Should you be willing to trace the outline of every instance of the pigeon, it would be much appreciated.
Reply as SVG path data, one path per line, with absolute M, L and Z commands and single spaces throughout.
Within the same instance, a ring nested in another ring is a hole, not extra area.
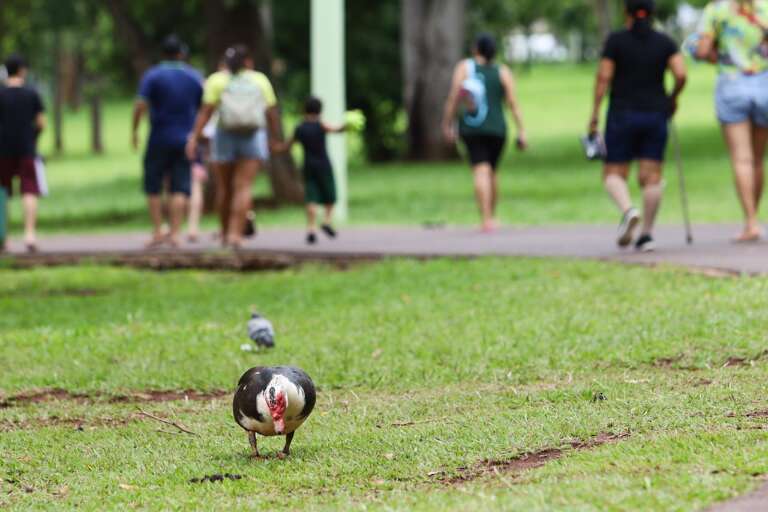
M 258 347 L 273 348 L 275 345 L 275 333 L 271 322 L 257 313 L 253 313 L 252 316 L 247 325 L 249 337 Z
M 313 410 L 316 400 L 316 390 L 311 378 L 301 369 L 294 367 L 280 366 L 276 367 L 254 367 L 245 372 L 240 379 L 233 400 L 233 414 L 236 421 L 246 432 L 253 451 L 252 457 L 260 458 L 255 433 L 265 436 L 286 435 L 285 445 L 278 457 L 283 459 L 290 454 L 290 447 L 295 432 L 304 422 Z

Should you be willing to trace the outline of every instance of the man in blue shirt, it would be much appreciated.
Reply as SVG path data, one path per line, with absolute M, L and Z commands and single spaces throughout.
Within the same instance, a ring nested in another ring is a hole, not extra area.
M 190 163 L 185 154 L 185 147 L 188 136 L 192 130 L 197 112 L 201 103 L 203 78 L 197 71 L 182 62 L 185 51 L 183 43 L 176 36 L 170 36 L 164 41 L 163 49 L 166 60 L 148 70 L 141 81 L 133 115 L 133 147 L 139 149 L 138 129 L 142 118 L 148 109 L 151 129 L 144 160 L 144 190 L 148 198 L 148 205 L 153 224 L 153 235 L 146 248 L 157 248 L 167 243 L 173 248 L 178 247 L 181 225 L 184 218 L 191 186 Z M 162 193 L 166 182 L 168 187 L 170 232 L 167 236 L 162 233 L 163 214 Z

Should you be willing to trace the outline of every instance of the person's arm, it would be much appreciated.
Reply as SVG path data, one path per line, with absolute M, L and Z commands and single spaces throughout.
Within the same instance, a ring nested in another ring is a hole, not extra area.
M 146 102 L 143 98 L 140 98 L 135 101 L 132 119 L 132 147 L 137 150 L 139 146 L 139 128 L 141 121 L 147 110 L 148 106 Z
M 41 133 L 45 130 L 47 124 L 47 120 L 44 112 L 39 112 L 35 119 L 35 133 L 36 137 L 39 137 Z
M 210 104 L 203 104 L 198 113 L 193 130 L 189 135 L 186 147 L 186 152 L 188 160 L 195 160 L 197 156 L 197 146 L 202 134 L 204 128 L 211 118 L 217 106 Z
M 527 146 L 527 140 L 520 105 L 517 99 L 515 82 L 511 70 L 506 66 L 501 66 L 500 75 L 506 97 L 506 101 L 510 109 L 517 131 L 517 145 L 520 150 L 524 150 Z
M 695 57 L 700 60 L 715 64 L 718 62 L 718 55 L 716 42 L 714 34 L 706 33 L 701 35 L 697 47 Z
M 447 141 L 454 142 L 456 138 L 455 127 L 455 120 L 462 83 L 467 78 L 466 62 L 461 62 L 456 67 L 454 71 L 451 86 L 448 97 L 445 104 L 442 125 L 443 134 Z
M 37 139 L 46 128 L 47 120 L 44 112 L 44 108 L 42 100 L 39 95 L 36 95 L 36 103 L 35 107 L 36 113 L 34 123 L 35 132 L 35 136 Z
M 684 57 L 681 52 L 676 52 L 669 60 L 668 66 L 674 78 L 675 83 L 672 91 L 670 95 L 670 116 L 674 116 L 677 110 L 678 99 L 685 87 L 687 80 L 687 71 Z
M 348 124 L 333 126 L 335 125 L 331 125 L 324 123 L 322 123 L 323 130 L 327 133 L 342 133 L 348 130 Z
M 268 137 L 270 149 L 279 153 L 284 141 L 282 140 L 281 129 L 281 122 L 279 108 L 277 104 L 275 104 L 267 108 L 266 114 Z
M 290 151 L 290 150 L 296 141 L 294 137 L 292 137 L 282 142 L 275 141 L 272 145 L 272 150 L 275 152 L 282 153 Z
M 615 72 L 615 62 L 607 58 L 602 58 L 599 64 L 595 82 L 593 100 L 593 107 L 588 129 L 589 134 L 595 134 L 598 130 L 600 109 L 604 98 L 613 80 Z
M 714 64 L 718 63 L 718 54 L 717 41 L 719 28 L 721 25 L 719 6 L 714 3 L 709 3 L 705 8 L 700 21 L 699 27 L 697 31 L 700 36 L 695 53 L 696 59 Z

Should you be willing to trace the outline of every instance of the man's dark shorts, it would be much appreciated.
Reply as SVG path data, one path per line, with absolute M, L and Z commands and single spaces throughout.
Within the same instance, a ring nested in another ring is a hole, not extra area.
M 9 196 L 12 195 L 12 183 L 14 177 L 18 177 L 20 182 L 20 188 L 22 195 L 30 195 L 40 196 L 40 191 L 34 157 L 26 157 L 14 158 L 0 157 L 0 187 L 4 188 Z
M 463 135 L 462 139 L 467 149 L 470 161 L 472 166 L 483 164 L 489 164 L 494 171 L 496 170 L 505 145 L 506 137 L 491 135 Z
M 321 167 L 305 166 L 303 173 L 305 190 L 305 203 L 326 205 L 335 204 L 337 199 L 335 181 L 332 168 L 325 166 Z
M 668 138 L 668 115 L 663 112 L 652 112 L 623 110 L 621 111 L 610 111 L 608 115 L 605 138 L 607 152 L 606 163 L 627 163 L 639 159 L 663 162 Z
M 173 194 L 183 194 L 189 196 L 191 191 L 191 166 L 186 156 L 184 147 L 167 147 L 150 145 L 147 149 L 144 161 L 144 190 L 147 195 L 160 195 L 165 187 L 165 180 L 168 179 L 168 191 Z

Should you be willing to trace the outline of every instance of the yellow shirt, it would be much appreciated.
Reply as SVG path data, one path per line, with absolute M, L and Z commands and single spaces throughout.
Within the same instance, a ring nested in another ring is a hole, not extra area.
M 231 78 L 231 73 L 228 71 L 220 71 L 211 75 L 206 81 L 204 88 L 203 103 L 216 106 L 220 103 L 221 97 Z M 262 73 L 250 70 L 240 71 L 240 75 L 244 75 L 261 89 L 266 101 L 267 107 L 271 107 L 277 104 L 276 96 L 273 88 L 268 78 Z

